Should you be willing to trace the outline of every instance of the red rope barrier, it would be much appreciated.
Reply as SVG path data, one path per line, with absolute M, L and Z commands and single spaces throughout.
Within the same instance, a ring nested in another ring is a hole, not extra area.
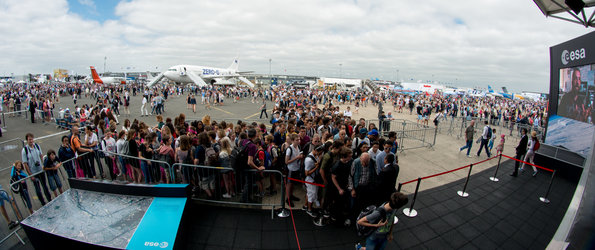
M 468 167 L 472 164 L 470 164 L 468 165 L 451 170 L 446 171 L 439 173 L 423 177 L 421 177 L 422 180 L 425 179 L 431 178 L 449 173 L 454 172 Z M 494 156 L 486 159 L 482 161 L 476 162 L 478 163 L 473 163 L 473 165 L 477 165 L 485 162 L 498 157 L 498 155 L 496 155 Z M 417 179 L 415 179 L 402 183 L 402 185 L 404 185 L 417 181 Z
M 530 165 L 543 170 L 551 172 L 554 172 L 554 170 L 550 169 L 540 166 L 527 162 L 524 162 L 526 161 L 516 159 L 516 158 L 505 155 L 501 155 L 503 156 L 510 159 L 520 162 L 525 164 Z
M 294 231 L 298 248 L 300 250 L 301 250 L 301 248 L 300 244 L 299 239 L 296 228 L 294 218 L 292 211 L 291 205 L 290 204 L 289 209 L 292 221 Z M 284 179 L 283 181 L 284 185 L 286 185 L 286 181 Z M 289 197 L 284 198 L 287 199 L 289 199 Z M 285 196 L 285 194 L 281 194 L 284 196 Z M 289 201 L 292 202 L 293 204 L 293 201 Z M 285 203 L 285 200 L 284 201 Z
M 326 187 L 322 184 L 315 183 L 311 182 L 304 181 L 302 180 L 296 179 L 289 177 L 287 178 L 290 180 L 300 182 L 313 185 L 321 187 L 325 188 L 323 187 Z

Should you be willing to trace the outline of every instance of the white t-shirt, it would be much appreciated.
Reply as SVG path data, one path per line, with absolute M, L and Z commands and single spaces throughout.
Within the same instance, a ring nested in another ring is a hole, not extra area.
M 85 132 L 85 140 L 86 144 L 92 144 L 96 142 L 98 143 L 98 138 L 96 134 L 94 133 L 92 133 L 90 137 Z M 95 146 L 97 147 L 100 145 Z
M 315 163 L 319 161 L 320 160 L 311 153 L 305 159 L 304 165 L 305 169 L 306 172 L 311 170 L 315 168 Z M 306 176 L 305 180 L 309 182 L 314 182 L 314 178 L 315 174 L 311 174 L 311 175 Z M 315 161 L 311 158 L 314 157 Z
M 293 159 L 299 155 L 300 153 L 300 152 L 299 148 L 293 146 L 293 143 L 286 151 L 286 159 L 288 156 L 289 160 Z M 287 164 L 288 170 L 293 171 L 298 171 L 299 169 L 299 160 L 297 160 Z

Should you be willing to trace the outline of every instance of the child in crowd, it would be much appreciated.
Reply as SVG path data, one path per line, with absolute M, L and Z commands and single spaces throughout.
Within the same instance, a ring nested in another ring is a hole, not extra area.
M 495 139 L 496 131 L 496 130 L 494 127 L 492 130 L 492 136 L 489 141 L 488 144 L 488 146 L 490 153 L 491 154 L 493 147 Z
M 497 154 L 498 156 L 498 154 L 502 154 L 505 141 L 505 134 L 502 134 L 501 137 L 499 144 L 496 146 Z

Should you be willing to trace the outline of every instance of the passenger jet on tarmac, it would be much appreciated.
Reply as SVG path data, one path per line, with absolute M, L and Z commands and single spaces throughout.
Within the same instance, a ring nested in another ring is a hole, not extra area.
M 126 84 L 126 79 L 122 77 L 100 77 L 93 66 L 90 66 L 93 82 L 97 84 L 116 85 L 122 84 Z
M 254 88 L 254 84 L 240 74 L 248 72 L 238 72 L 239 62 L 235 58 L 229 68 L 220 68 L 191 65 L 178 65 L 170 67 L 167 71 L 163 72 L 149 82 L 147 85 L 149 87 L 159 82 L 164 78 L 166 78 L 177 83 L 193 83 L 200 87 L 205 87 L 222 81 L 229 78 L 237 78 L 243 83 Z

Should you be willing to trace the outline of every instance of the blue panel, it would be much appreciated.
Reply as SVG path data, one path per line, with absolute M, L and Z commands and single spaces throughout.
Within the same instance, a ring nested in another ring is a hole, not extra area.
M 184 188 L 189 185 L 187 184 L 167 184 L 161 183 L 154 186 L 156 187 L 175 188 Z
M 148 209 L 127 246 L 127 249 L 173 249 L 173 247 L 180 223 L 187 198 L 181 198 L 155 197 L 151 205 Z

